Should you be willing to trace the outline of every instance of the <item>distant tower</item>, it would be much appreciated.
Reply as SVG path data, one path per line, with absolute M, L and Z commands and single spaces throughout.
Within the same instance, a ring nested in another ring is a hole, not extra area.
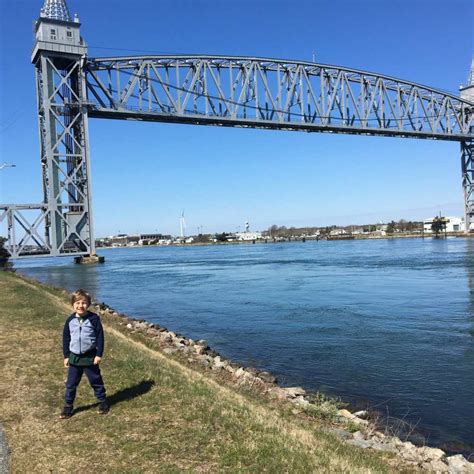
M 245 223 L 245 231 L 248 232 L 249 232 L 249 227 L 250 229 L 249 224 L 249 223 L 247 220 Z
M 91 186 L 89 156 L 86 93 L 86 86 L 82 65 L 87 53 L 87 47 L 80 35 L 80 24 L 77 15 L 71 20 L 65 0 L 45 0 L 35 27 L 36 39 L 31 60 L 35 67 L 37 87 L 42 171 L 45 211 L 46 215 L 45 226 L 46 241 L 51 247 L 51 256 L 95 254 L 91 207 Z
M 471 229 L 471 224 L 474 224 L 474 141 L 472 140 L 466 140 L 461 142 L 461 157 L 462 173 L 464 197 L 465 219 L 465 229 L 468 233 Z M 461 98 L 474 103 L 474 59 L 473 57 L 468 78 L 467 85 L 460 87 L 460 94 Z M 474 112 L 474 107 L 470 106 L 471 112 L 472 115 Z M 470 115 L 466 114 L 467 118 Z
M 185 228 L 186 226 L 184 214 L 184 210 L 183 209 L 180 219 L 180 234 L 181 238 L 185 238 Z

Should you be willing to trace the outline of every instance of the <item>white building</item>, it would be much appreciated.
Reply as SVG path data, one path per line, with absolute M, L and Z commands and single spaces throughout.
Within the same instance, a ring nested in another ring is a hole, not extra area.
M 262 235 L 261 232 L 252 232 L 248 231 L 246 232 L 236 233 L 235 235 L 237 239 L 237 240 L 244 241 L 252 241 L 260 239 L 262 239 Z
M 340 228 L 337 228 L 330 231 L 330 236 L 337 236 L 347 234 L 347 233 L 344 229 Z
M 465 231 L 465 224 L 463 218 L 455 217 L 444 217 L 446 225 L 446 232 L 461 232 Z M 423 228 L 425 233 L 432 233 L 432 226 L 433 222 L 436 217 L 432 217 L 434 218 L 427 219 L 423 221 Z

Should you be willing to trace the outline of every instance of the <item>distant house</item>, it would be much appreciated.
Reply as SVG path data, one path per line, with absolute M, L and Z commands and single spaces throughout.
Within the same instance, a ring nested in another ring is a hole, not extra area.
M 150 241 L 155 240 L 157 241 L 161 239 L 166 239 L 171 237 L 160 233 L 143 233 L 145 234 L 140 234 L 139 237 L 142 240 L 148 240 Z
M 128 236 L 125 234 L 117 234 L 119 235 L 111 236 L 109 238 L 110 243 L 111 241 L 111 246 L 114 247 L 124 247 L 127 245 L 128 241 Z
M 443 217 L 446 224 L 446 232 L 461 232 L 465 231 L 465 224 L 463 218 L 455 217 Z M 434 218 L 427 219 L 423 221 L 423 229 L 425 233 L 432 233 L 432 226 L 433 222 L 437 217 L 432 217 Z
M 260 239 L 262 239 L 262 233 L 260 232 L 253 232 L 247 231 L 249 232 L 245 232 L 237 233 L 235 235 L 236 239 L 242 241 L 252 241 Z

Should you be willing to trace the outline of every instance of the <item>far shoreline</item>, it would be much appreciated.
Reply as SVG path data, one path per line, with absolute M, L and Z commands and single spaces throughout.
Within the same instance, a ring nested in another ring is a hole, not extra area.
M 189 247 L 212 246 L 239 245 L 272 244 L 295 243 L 318 242 L 331 242 L 371 240 L 421 239 L 442 240 L 452 237 L 459 238 L 474 238 L 474 233 L 467 234 L 463 232 L 451 232 L 437 236 L 430 234 L 405 234 L 401 235 L 393 234 L 376 236 L 372 235 L 360 235 L 344 237 L 345 236 L 335 236 L 330 238 L 295 237 L 285 238 L 265 238 L 253 240 L 244 240 L 221 242 L 202 242 L 162 244 L 102 246 L 97 246 L 95 250 L 99 252 L 104 249 L 121 249 L 157 247 L 163 248 L 170 247 Z

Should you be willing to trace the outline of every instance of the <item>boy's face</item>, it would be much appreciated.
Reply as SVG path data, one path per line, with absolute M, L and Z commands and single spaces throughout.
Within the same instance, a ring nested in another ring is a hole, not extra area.
M 82 299 L 79 299 L 73 303 L 73 309 L 78 316 L 82 316 L 86 314 L 89 305 L 86 299 L 80 298 Z

